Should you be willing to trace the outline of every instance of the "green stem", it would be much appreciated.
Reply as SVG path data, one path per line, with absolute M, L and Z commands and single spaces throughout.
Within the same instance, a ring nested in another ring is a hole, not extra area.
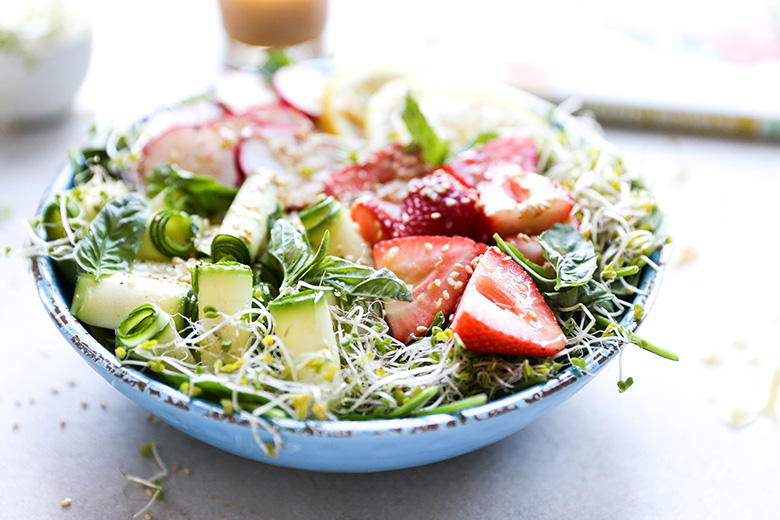
M 675 353 L 653 344 L 641 337 L 616 323 L 608 318 L 599 315 L 595 315 L 596 322 L 605 328 L 605 329 L 611 325 L 616 328 L 624 334 L 635 344 L 641 348 L 664 358 L 674 361 L 678 361 L 679 359 Z

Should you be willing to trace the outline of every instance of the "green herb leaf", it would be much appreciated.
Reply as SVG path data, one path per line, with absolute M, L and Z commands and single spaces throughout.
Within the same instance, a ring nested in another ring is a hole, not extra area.
M 545 256 L 556 272 L 556 282 L 554 287 L 556 291 L 565 287 L 575 287 L 587 284 L 598 266 L 597 259 L 593 245 L 577 230 L 569 225 L 557 223 L 540 235 L 539 242 L 542 247 Z
M 388 299 L 408 302 L 412 301 L 412 294 L 407 285 L 396 276 L 393 272 L 386 268 L 376 270 L 370 267 L 354 263 L 338 257 L 327 256 L 305 275 L 304 281 L 315 285 L 332 287 L 353 298 Z
M 405 107 L 402 114 L 402 118 L 412 136 L 412 142 L 420 148 L 420 153 L 427 163 L 432 166 L 439 166 L 446 160 L 448 151 L 448 143 L 440 139 L 429 124 L 419 108 L 419 106 L 410 94 L 407 94 Z
M 170 208 L 192 214 L 211 215 L 226 212 L 238 192 L 237 188 L 224 186 L 211 177 L 195 175 L 172 164 L 157 167 L 148 174 L 145 179 L 147 191 L 150 198 L 154 197 L 163 192 L 166 203 Z
M 91 223 L 84 239 L 79 242 L 74 251 L 75 260 L 84 271 L 95 275 L 96 280 L 107 274 L 128 271 L 140 246 L 146 222 L 150 213 L 148 201 L 138 193 L 131 193 L 107 203 Z
M 293 63 L 293 61 L 287 54 L 284 49 L 278 48 L 272 48 L 267 51 L 268 56 L 266 62 L 259 69 L 259 73 L 268 81 L 270 81 L 276 71 L 282 67 Z
M 622 380 L 618 381 L 617 385 L 619 390 L 619 394 L 624 392 L 630 387 L 633 385 L 633 379 L 632 377 L 628 377 L 625 381 Z
M 469 149 L 486 143 L 498 137 L 500 135 L 495 131 L 490 131 L 486 132 L 483 132 L 477 135 L 464 149 Z
M 294 285 L 308 269 L 312 267 L 312 262 L 315 258 L 305 233 L 301 228 L 284 219 L 279 219 L 274 224 L 271 230 L 269 242 L 267 248 L 268 253 L 277 260 L 283 272 L 282 287 L 289 287 Z

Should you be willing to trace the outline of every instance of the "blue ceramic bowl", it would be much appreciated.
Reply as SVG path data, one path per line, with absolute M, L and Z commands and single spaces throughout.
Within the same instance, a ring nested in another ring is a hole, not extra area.
M 281 466 L 319 471 L 346 472 L 370 472 L 410 467 L 439 461 L 470 452 L 510 436 L 566 400 L 588 383 L 618 352 L 613 349 L 602 349 L 588 360 L 592 367 L 587 376 L 566 369 L 544 384 L 526 389 L 510 396 L 450 415 L 443 414 L 417 418 L 364 421 L 301 421 L 289 419 L 274 420 L 284 444 L 276 457 L 272 458 L 264 454 L 254 434 L 249 413 L 226 414 L 220 406 L 189 396 L 138 371 L 124 366 L 83 327 L 69 312 L 71 296 L 47 257 L 33 257 L 31 263 L 38 291 L 43 304 L 62 334 L 71 345 L 97 372 L 122 393 L 177 429 L 218 448 L 237 455 Z M 640 286 L 644 294 L 637 295 L 635 303 L 642 305 L 647 313 L 656 296 L 663 269 L 671 253 L 671 246 L 662 246 L 652 259 L 662 267 L 661 271 L 645 268 Z M 55 179 L 44 196 L 44 203 L 72 185 L 72 170 L 66 168 Z M 630 311 L 620 322 L 630 330 L 636 330 L 640 323 Z M 271 441 L 271 435 L 264 431 L 256 431 L 264 442 Z M 536 105 L 549 109 L 549 105 Z

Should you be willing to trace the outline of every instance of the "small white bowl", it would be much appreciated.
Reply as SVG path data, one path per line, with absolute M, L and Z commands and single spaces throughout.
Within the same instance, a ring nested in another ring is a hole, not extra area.
M 41 42 L 31 48 L 0 50 L 0 121 L 0 125 L 12 123 L 35 123 L 64 116 L 71 108 L 75 95 L 83 82 L 89 65 L 92 45 L 92 32 L 85 31 L 49 41 Z

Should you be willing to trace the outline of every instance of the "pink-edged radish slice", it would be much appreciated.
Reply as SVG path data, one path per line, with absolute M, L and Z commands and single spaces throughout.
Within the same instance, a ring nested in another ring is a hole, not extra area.
M 247 177 L 259 169 L 264 168 L 276 173 L 279 175 L 284 175 L 285 169 L 274 156 L 269 147 L 266 140 L 258 136 L 254 136 L 242 140 L 236 148 L 235 157 L 235 161 L 240 172 L 243 176 Z
M 291 106 L 312 118 L 319 118 L 322 113 L 322 96 L 327 77 L 326 73 L 319 68 L 302 63 L 285 66 L 276 71 L 272 79 L 272 86 L 277 95 Z
M 285 130 L 299 137 L 305 137 L 314 130 L 314 125 L 308 117 L 299 111 L 283 103 L 279 102 L 278 103 L 257 107 L 242 113 L 237 116 L 250 120 L 257 125 L 264 127 L 275 127 L 283 131 Z
M 161 135 L 149 141 L 142 150 L 138 168 L 139 173 L 143 176 L 157 166 L 164 164 L 173 163 L 183 169 L 198 175 L 210 176 L 222 184 L 229 186 L 239 186 L 245 178 L 238 169 L 235 158 L 235 150 L 239 137 L 233 132 L 227 131 L 218 124 L 180 126 L 172 128 Z
M 262 76 L 256 72 L 242 71 L 227 71 L 217 81 L 212 92 L 213 99 L 231 113 L 237 114 L 245 112 L 253 108 L 278 102 L 278 97 Z
M 173 127 L 196 125 L 206 123 L 223 116 L 224 112 L 223 108 L 219 105 L 209 100 L 198 100 L 183 103 L 167 109 L 159 111 L 149 116 L 144 120 L 143 127 L 144 136 L 148 138 L 153 138 L 162 134 Z

